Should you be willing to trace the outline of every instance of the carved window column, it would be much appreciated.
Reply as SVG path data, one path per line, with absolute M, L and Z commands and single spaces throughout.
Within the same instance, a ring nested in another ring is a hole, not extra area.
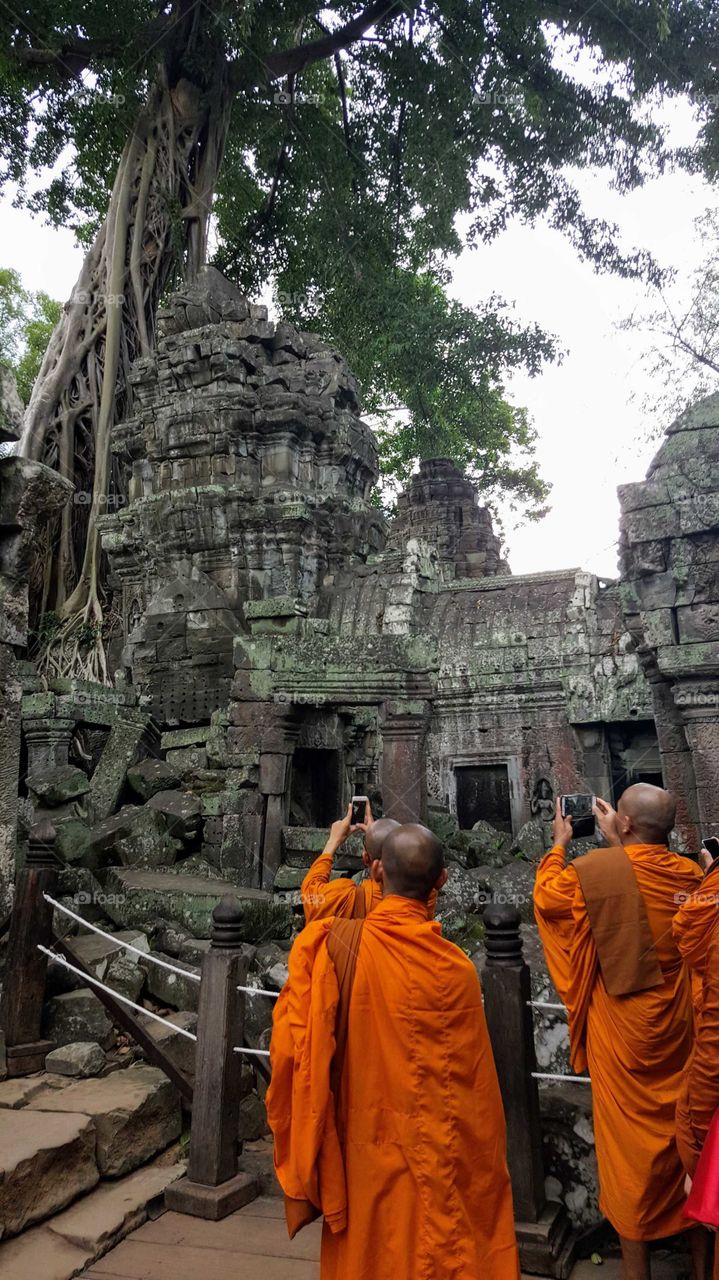
M 381 726 L 382 743 L 381 784 L 384 814 L 400 822 L 424 822 L 426 815 L 426 774 L 425 741 L 429 718 L 428 704 L 422 701 L 392 702 L 384 704 Z
M 691 754 L 696 790 L 699 830 L 699 835 L 719 835 L 719 680 L 705 680 L 683 681 L 674 687 L 674 700 L 681 711 L 687 743 Z
M 75 720 L 67 718 L 54 717 L 26 719 L 23 724 L 23 730 L 28 749 L 28 776 L 38 770 L 67 765 L 72 734 Z
M 263 706 L 262 713 L 264 722 L 260 743 L 259 772 L 259 789 L 265 800 L 261 856 L 261 887 L 271 889 L 281 859 L 281 833 L 289 818 L 290 791 L 292 758 L 299 733 L 299 725 L 292 711 L 280 708 L 273 710 Z

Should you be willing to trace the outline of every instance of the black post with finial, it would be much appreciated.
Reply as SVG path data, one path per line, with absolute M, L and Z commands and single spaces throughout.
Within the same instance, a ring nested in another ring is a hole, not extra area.
M 52 895 L 57 882 L 57 862 L 55 852 L 56 831 L 47 819 L 31 828 L 25 864 L 17 875 L 7 950 L 7 968 L 0 1003 L 0 1023 L 5 1035 L 7 1050 L 7 1073 L 10 1078 L 27 1075 L 43 1069 L 46 1055 L 57 1046 L 54 1042 L 41 1039 L 42 1015 L 45 993 L 48 958 L 37 946 L 50 947 L 52 940 L 52 908 L 44 899 L 46 893 Z
M 514 905 L 492 903 L 484 913 L 486 958 L 483 974 L 484 1006 L 507 1122 L 507 1157 L 512 1185 L 517 1234 L 522 1271 L 565 1279 L 573 1266 L 575 1241 L 564 1207 L 546 1201 L 538 1086 L 533 1074 L 537 1070 L 531 1002 L 531 974 L 523 955 L 520 915 Z
M 241 948 L 243 939 L 241 906 L 235 897 L 226 896 L 214 910 L 210 948 L 202 960 L 188 1175 L 166 1189 L 165 1202 L 168 1209 L 213 1220 L 219 1220 L 255 1198 L 259 1192 L 253 1176 L 238 1171 L 242 1057 L 234 1048 L 242 1045 L 245 997 L 237 986 L 246 984 L 247 964 Z

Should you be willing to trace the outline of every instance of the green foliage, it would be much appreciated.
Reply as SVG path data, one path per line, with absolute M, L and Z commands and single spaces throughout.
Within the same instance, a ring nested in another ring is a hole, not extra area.
M 16 367 L 16 373 L 18 389 L 24 403 L 28 403 L 36 379 L 52 332 L 62 313 L 62 305 L 43 291 L 38 291 L 33 297 L 30 313 L 26 319 L 23 330 L 24 351 Z
M 21 399 L 27 404 L 53 329 L 61 315 L 62 306 L 43 291 L 32 293 L 23 288 L 19 274 L 11 268 L 0 268 L 0 359 L 11 367 L 15 374 Z
M 702 262 L 687 276 L 676 274 L 652 290 L 650 304 L 636 312 L 624 322 L 623 329 L 641 334 L 645 351 L 643 362 L 647 371 L 650 390 L 644 401 L 643 410 L 656 422 L 655 433 L 658 437 L 687 406 L 719 390 L 719 210 L 709 210 L 695 220 L 695 231 L 705 250 Z
M 431 0 L 353 8 L 343 0 L 256 0 L 248 6 L 224 0 L 198 5 L 127 0 L 120 12 L 104 0 L 35 0 L 0 10 L 0 177 L 20 184 L 20 199 L 87 241 L 102 219 L 119 158 L 139 109 L 159 76 L 181 98 L 183 80 L 199 88 L 217 111 L 231 110 L 231 124 L 214 207 L 217 264 L 254 295 L 268 283 L 275 287 L 282 312 L 314 326 L 344 350 L 361 377 L 370 407 L 401 410 L 384 428 L 384 467 L 399 476 L 427 451 L 448 453 L 474 470 L 488 490 L 504 487 L 537 510 L 546 493 L 530 460 L 533 438 L 524 412 L 506 400 L 502 380 L 513 367 L 533 370 L 556 353 L 548 335 L 513 324 L 507 307 L 495 298 L 473 311 L 446 299 L 446 263 L 467 243 L 490 241 L 514 218 L 548 220 L 600 269 L 659 280 L 649 255 L 620 246 L 616 228 L 587 215 L 572 181 L 572 171 L 587 165 L 604 167 L 617 189 L 627 191 L 673 160 L 714 174 L 719 168 L 719 128 L 712 57 L 719 38 L 719 7 L 690 0 L 624 0 L 587 6 L 586 0 Z M 650 110 L 660 95 L 691 94 L 703 123 L 699 147 L 671 157 Z M 44 179 L 27 194 L 30 174 Z

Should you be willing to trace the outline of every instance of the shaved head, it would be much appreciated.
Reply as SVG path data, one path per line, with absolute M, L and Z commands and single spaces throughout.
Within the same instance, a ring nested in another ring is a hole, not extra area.
M 393 894 L 426 902 L 445 869 L 442 844 L 429 829 L 420 824 L 409 823 L 398 827 L 387 836 L 382 847 L 382 876 L 385 894 Z
M 671 793 L 659 787 L 646 783 L 638 783 L 627 788 L 619 799 L 617 810 L 625 844 L 631 843 L 631 836 L 642 843 L 651 843 L 662 844 L 667 843 L 669 834 L 674 826 L 676 810 L 676 801 Z
M 400 827 L 400 823 L 393 819 L 384 817 L 376 820 L 368 827 L 364 837 L 364 848 L 371 862 L 381 858 L 384 843 L 390 833 Z

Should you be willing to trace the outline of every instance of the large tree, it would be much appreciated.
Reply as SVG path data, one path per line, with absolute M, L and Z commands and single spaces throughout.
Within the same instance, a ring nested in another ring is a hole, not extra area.
M 648 305 L 640 307 L 624 321 L 623 328 L 642 337 L 643 363 L 648 376 L 648 387 L 643 406 L 655 425 L 655 434 L 659 435 L 688 405 L 719 390 L 719 210 L 711 209 L 695 219 L 696 240 L 703 246 L 703 258 L 689 274 L 675 271 L 668 278 L 651 287 Z
M 651 269 L 641 253 L 622 256 L 612 229 L 587 217 L 567 174 L 578 165 L 606 165 L 619 189 L 631 188 L 665 161 L 660 131 L 643 107 L 650 94 L 714 91 L 718 7 L 691 0 L 624 0 L 587 6 L 585 0 L 374 0 L 361 10 L 334 0 L 319 6 L 307 0 L 126 0 L 120 9 L 104 0 L 37 0 L 1 8 L 0 135 L 4 177 L 23 187 L 29 174 L 53 173 L 27 201 L 59 223 L 75 224 L 88 243 L 84 267 L 50 344 L 28 408 L 24 450 L 54 465 L 93 500 L 65 514 L 49 560 L 40 600 L 59 611 L 67 631 L 102 625 L 98 518 L 113 482 L 109 430 L 128 407 L 127 368 L 133 358 L 152 349 L 157 302 L 180 273 L 191 278 L 206 257 L 211 210 L 216 213 L 218 263 L 251 290 L 271 279 L 288 302 L 286 313 L 309 317 L 354 358 L 367 341 L 372 396 L 383 388 L 408 404 L 417 439 L 434 415 L 447 422 L 453 400 L 465 422 L 472 411 L 471 382 L 455 364 L 444 401 L 439 378 L 413 391 L 412 361 L 403 354 L 404 390 L 388 384 L 382 323 L 389 314 L 391 345 L 411 345 L 413 316 L 405 310 L 406 330 L 390 290 L 393 272 L 405 302 L 414 291 L 438 321 L 436 294 L 447 258 L 459 250 L 458 214 L 464 214 L 470 241 L 494 236 L 514 214 L 530 220 L 543 213 L 600 266 L 625 272 Z M 497 476 L 517 443 L 529 445 L 522 417 L 499 413 L 504 349 L 532 365 L 538 353 L 537 334 L 519 335 L 501 316 L 458 314 L 448 305 L 432 354 L 448 353 L 451 337 L 476 366 L 484 349 L 486 373 L 474 405 L 489 412 L 489 456 Z M 354 330 L 356 298 L 370 329 Z M 714 151 L 713 122 L 708 119 L 704 148 Z M 525 471 L 515 486 L 530 491 L 533 478 Z

